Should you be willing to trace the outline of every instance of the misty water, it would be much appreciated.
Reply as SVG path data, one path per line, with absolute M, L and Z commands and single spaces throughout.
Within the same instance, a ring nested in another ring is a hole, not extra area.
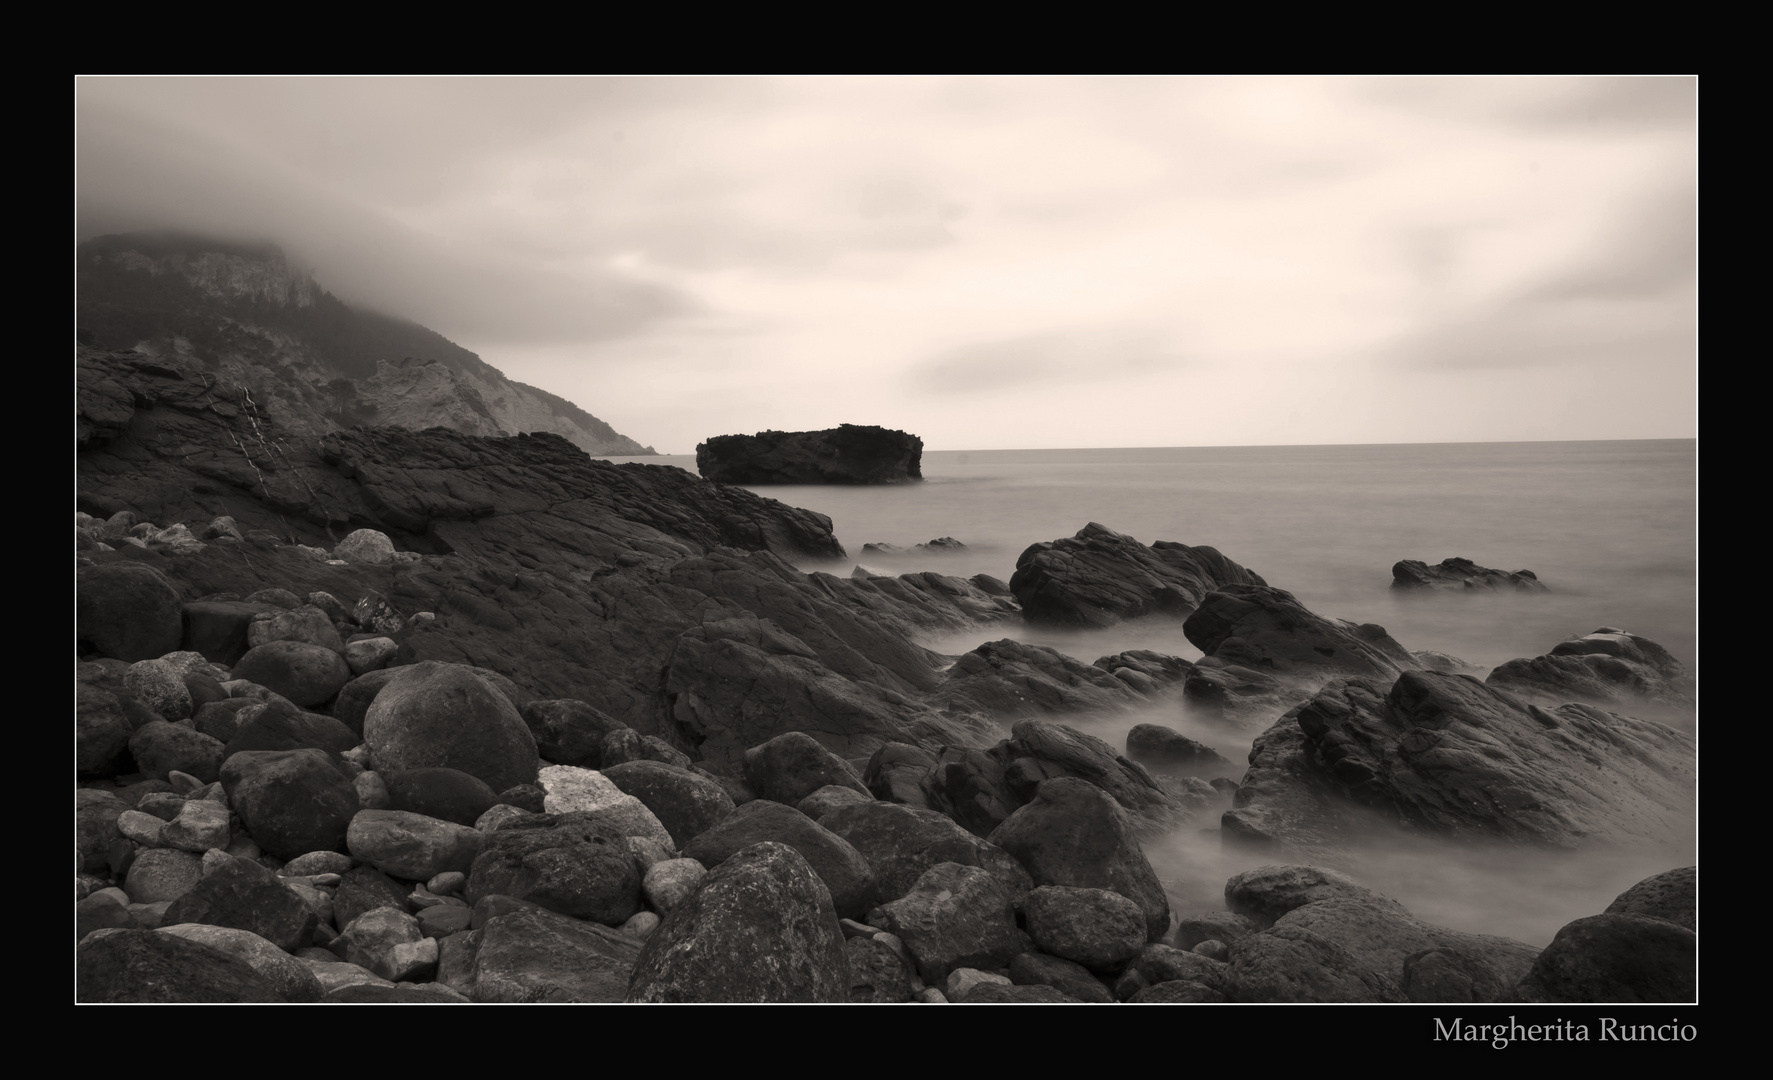
M 881 487 L 767 486 L 752 491 L 828 515 L 850 558 L 840 562 L 804 560 L 800 568 L 847 575 L 857 563 L 892 574 L 919 570 L 1010 579 L 1019 554 L 1033 543 L 1070 536 L 1093 520 L 1148 544 L 1159 539 L 1212 546 L 1324 616 L 1381 624 L 1408 649 L 1442 651 L 1487 668 L 1509 659 L 1544 654 L 1558 641 L 1609 625 L 1651 638 L 1696 670 L 1695 441 L 1654 441 L 1047 450 L 925 451 L 922 483 Z M 1618 893 L 1648 875 L 1694 862 L 1692 841 L 1662 850 L 1581 853 L 1463 847 L 1375 831 L 1369 849 L 1352 853 L 1342 868 L 1430 922 L 1544 945 L 1569 920 L 1602 911 Z M 1145 843 L 1148 855 L 1180 911 L 1222 908 L 1225 878 L 1274 858 L 1221 847 L 1211 820 Z M 1087 662 L 1125 649 L 1146 648 L 1194 660 L 1201 656 L 1174 619 L 1136 619 L 1099 631 L 1060 631 L 1007 624 L 922 642 L 950 655 L 1002 636 L 1047 645 Z M 1408 595 L 1391 591 L 1391 565 L 1402 558 L 1436 562 L 1455 555 L 1504 571 L 1531 569 L 1551 590 L 1548 594 Z M 1124 750 L 1126 732 L 1137 722 L 1165 723 L 1241 762 L 1255 733 L 1191 716 L 1176 700 L 1135 714 L 1059 718 Z M 863 554 L 865 542 L 912 546 L 949 535 L 968 546 L 958 553 Z M 693 456 L 681 455 L 633 460 L 695 468 Z M 1655 719 L 1690 727 L 1693 717 L 1666 714 Z

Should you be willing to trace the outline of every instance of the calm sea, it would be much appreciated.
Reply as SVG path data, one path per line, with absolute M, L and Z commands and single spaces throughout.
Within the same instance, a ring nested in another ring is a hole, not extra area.
M 801 568 L 847 575 L 856 563 L 893 574 L 917 570 L 1011 578 L 1018 555 L 1032 543 L 1071 535 L 1093 520 L 1137 539 L 1213 546 L 1324 616 L 1383 624 L 1407 649 L 1444 651 L 1484 667 L 1544 653 L 1559 640 L 1609 625 L 1651 638 L 1696 668 L 1696 443 L 1692 440 L 1645 441 L 1047 450 L 925 451 L 924 483 L 882 487 L 776 486 L 753 488 L 760 494 L 828 515 L 851 558 L 842 562 L 804 561 Z M 1395 896 L 1429 921 L 1544 944 L 1567 920 L 1601 911 L 1615 894 L 1649 874 L 1693 862 L 1692 849 L 1605 857 L 1462 851 L 1418 845 L 1370 851 L 1349 868 L 1367 884 Z M 925 643 L 952 654 L 1004 635 L 1051 646 L 1087 662 L 1122 649 L 1147 648 L 1197 660 L 1177 621 L 1143 619 L 1102 631 L 1070 632 L 1000 627 Z M 1455 555 L 1506 571 L 1530 568 L 1552 592 L 1538 595 L 1397 595 L 1389 589 L 1391 565 L 1402 558 L 1436 562 Z M 1180 908 L 1221 908 L 1224 878 L 1262 860 L 1220 851 L 1215 835 L 1190 832 L 1147 847 Z M 1239 761 L 1251 735 L 1205 726 L 1172 706 L 1163 715 L 1070 720 L 1120 747 L 1133 722 L 1167 722 Z M 864 554 L 865 542 L 905 547 L 951 536 L 968 546 L 961 553 Z M 681 455 L 636 460 L 695 469 L 693 456 Z

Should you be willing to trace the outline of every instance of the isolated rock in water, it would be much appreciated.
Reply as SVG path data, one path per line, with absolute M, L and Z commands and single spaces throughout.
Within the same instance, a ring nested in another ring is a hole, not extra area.
M 1242 769 L 1210 747 L 1189 738 L 1170 728 L 1154 724 L 1141 724 L 1133 727 L 1127 735 L 1127 757 L 1156 772 L 1176 775 L 1210 777 L 1241 775 Z
M 1673 655 L 1652 640 L 1605 626 L 1589 634 L 1558 643 L 1548 654 L 1529 659 L 1512 659 L 1496 667 L 1484 681 L 1492 686 L 1548 704 L 1578 701 L 1610 707 L 1636 707 L 1648 705 L 1685 710 L 1695 707 L 1695 679 Z
M 1641 916 L 1664 919 L 1697 932 L 1697 866 L 1687 866 L 1655 875 L 1638 883 L 1619 895 L 1603 913 Z
M 1590 844 L 1657 845 L 1689 834 L 1694 795 L 1695 747 L 1692 736 L 1667 726 L 1572 703 L 1550 712 L 1464 676 L 1417 671 L 1402 674 L 1388 690 L 1368 679 L 1336 680 L 1283 718 L 1252 748 L 1251 769 L 1222 823 L 1228 834 L 1279 841 L 1306 849 L 1335 842 L 1336 819 L 1354 805 L 1423 832 L 1575 848 Z
M 1515 1000 L 1534 1003 L 1689 1003 L 1697 1000 L 1697 938 L 1694 932 L 1664 919 L 1624 914 L 1602 914 L 1573 921 L 1562 928 L 1515 990 Z
M 843 424 L 840 428 L 805 432 L 764 431 L 753 435 L 727 435 L 714 437 L 696 447 L 697 470 L 705 479 L 732 484 L 879 484 L 921 480 L 922 439 L 904 432 L 877 427 Z
M 1232 584 L 1209 594 L 1184 624 L 1185 636 L 1211 658 L 1272 674 L 1308 678 L 1354 675 L 1389 678 L 1416 665 L 1410 654 L 1378 625 L 1326 619 L 1310 611 L 1289 592 L 1261 585 Z
M 785 844 L 762 843 L 738 852 L 709 874 L 692 894 L 679 903 L 646 941 L 634 969 L 628 1000 L 642 1002 L 848 1002 L 851 980 L 844 939 L 830 895 L 803 856 Z
M 1398 590 L 1443 591 L 1496 591 L 1545 592 L 1549 591 L 1530 570 L 1521 570 L 1511 573 L 1479 566 L 1467 559 L 1454 557 L 1433 565 L 1414 560 L 1404 560 L 1394 564 L 1392 588 Z
M 1159 540 L 1149 547 L 1092 521 L 1073 538 L 1035 544 L 1022 553 L 1009 584 L 1030 623 L 1065 626 L 1104 627 L 1128 618 L 1157 614 L 1186 616 L 1213 590 L 1229 584 L 1265 585 L 1260 576 L 1228 559 L 1215 549 Z

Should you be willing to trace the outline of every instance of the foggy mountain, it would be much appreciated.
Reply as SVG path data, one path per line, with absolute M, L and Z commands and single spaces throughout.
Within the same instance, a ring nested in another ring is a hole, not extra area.
M 321 288 L 309 273 L 290 265 L 279 247 L 161 232 L 100 236 L 79 245 L 77 254 L 79 342 L 106 350 L 133 350 L 175 366 L 212 373 L 223 385 L 250 386 L 269 399 L 255 402 L 293 433 L 316 434 L 361 424 L 397 425 L 418 431 L 439 425 L 472 435 L 491 436 L 544 431 L 559 434 L 592 454 L 650 454 L 654 452 L 563 398 L 509 379 L 474 354 L 417 323 L 352 308 Z

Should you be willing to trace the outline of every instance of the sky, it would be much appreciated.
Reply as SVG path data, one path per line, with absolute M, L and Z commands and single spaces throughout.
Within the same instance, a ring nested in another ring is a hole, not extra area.
M 1657 438 L 1696 436 L 1697 79 L 1689 77 L 1101 78 L 82 78 L 76 79 L 77 237 L 166 227 L 278 243 L 340 300 L 424 323 L 519 380 L 567 397 L 624 433 L 665 453 L 688 453 L 709 435 L 873 423 L 921 435 L 928 450 Z

